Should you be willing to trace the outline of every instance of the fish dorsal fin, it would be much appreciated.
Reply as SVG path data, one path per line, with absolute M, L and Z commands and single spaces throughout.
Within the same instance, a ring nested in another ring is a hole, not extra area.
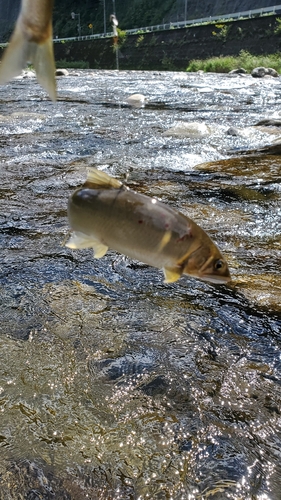
M 123 186 L 122 182 L 121 182 L 105 173 L 105 172 L 98 170 L 94 168 L 90 168 L 88 171 L 87 179 L 85 185 L 84 183 L 84 187 L 88 187 L 94 189 L 119 189 Z

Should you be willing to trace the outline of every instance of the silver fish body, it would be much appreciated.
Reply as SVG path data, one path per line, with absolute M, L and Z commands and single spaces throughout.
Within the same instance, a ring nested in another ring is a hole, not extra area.
M 88 182 L 81 188 L 75 191 L 69 200 L 68 209 L 69 222 L 74 234 L 66 245 L 72 248 L 80 248 L 93 247 L 96 258 L 102 257 L 108 248 L 157 268 L 163 268 L 166 282 L 176 281 L 182 274 L 189 274 L 209 281 L 220 282 L 230 281 L 230 277 L 227 265 L 218 249 L 209 237 L 194 221 L 158 200 L 130 190 L 114 179 L 93 169 L 90 174 Z M 109 185 L 112 179 L 114 185 Z M 98 181 L 95 173 L 98 172 Z
M 28 61 L 34 65 L 38 81 L 49 94 L 52 100 L 56 100 L 55 64 L 54 61 L 52 32 L 52 20 L 53 0 L 22 0 L 20 13 L 13 33 L 0 65 L 0 84 L 6 83 L 14 77 L 20 74 Z

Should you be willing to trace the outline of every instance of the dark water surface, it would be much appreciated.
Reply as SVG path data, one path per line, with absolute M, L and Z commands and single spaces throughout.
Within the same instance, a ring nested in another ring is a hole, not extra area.
M 281 480 L 281 159 L 280 155 L 239 155 L 239 150 L 259 148 L 277 139 L 281 133 L 277 126 L 254 125 L 263 118 L 281 119 L 281 79 L 174 73 L 82 71 L 59 80 L 58 103 L 51 103 L 34 79 L 18 79 L 0 89 L 0 245 L 1 255 L 0 282 L 0 499 L 67 499 L 280 500 Z M 122 179 L 129 173 L 128 185 L 141 192 L 158 198 L 193 218 L 216 240 L 226 257 L 234 280 L 228 285 L 212 285 L 186 277 L 172 285 L 164 285 L 162 272 L 109 251 L 103 259 L 93 260 L 91 250 L 72 251 L 62 246 L 69 230 L 66 209 L 68 196 L 85 181 L 87 166 L 94 166 Z M 149 100 L 145 107 L 136 109 L 126 105 L 128 95 L 142 92 Z

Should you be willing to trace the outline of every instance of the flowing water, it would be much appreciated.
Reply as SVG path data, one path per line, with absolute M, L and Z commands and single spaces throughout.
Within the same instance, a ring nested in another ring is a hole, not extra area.
M 255 125 L 264 118 L 281 119 L 281 79 L 197 74 L 101 71 L 84 70 L 58 79 L 58 103 L 51 103 L 34 79 L 18 79 L 0 88 L 0 238 L 1 258 L 0 281 L 0 499 L 71 499 L 280 500 L 281 466 L 281 161 L 279 154 L 241 154 L 241 150 L 258 149 L 273 142 L 280 134 L 278 126 Z M 71 251 L 62 245 L 69 231 L 66 208 L 69 195 L 85 181 L 88 166 L 94 166 L 126 181 L 135 190 L 158 198 L 196 220 L 218 244 L 227 259 L 233 279 L 229 285 L 212 285 L 185 276 L 174 284 L 164 285 L 162 272 L 109 251 L 104 258 L 94 261 L 91 250 Z M 143 93 L 149 100 L 143 108 L 128 107 L 126 98 L 133 93 Z

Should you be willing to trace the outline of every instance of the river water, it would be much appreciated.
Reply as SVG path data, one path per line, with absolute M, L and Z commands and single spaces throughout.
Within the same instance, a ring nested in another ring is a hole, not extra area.
M 69 499 L 280 500 L 281 466 L 281 159 L 277 154 L 241 154 L 241 150 L 256 150 L 279 139 L 280 127 L 255 124 L 267 118 L 281 119 L 281 79 L 205 74 L 99 71 L 84 70 L 58 79 L 58 103 L 51 103 L 34 78 L 16 79 L 0 89 L 0 238 L 1 258 L 0 281 L 0 447 L 0 499 Z M 88 166 L 94 166 L 126 181 L 135 190 L 159 198 L 194 219 L 217 243 L 227 259 L 232 276 L 231 284 L 217 286 L 186 277 L 171 285 L 164 284 L 162 272 L 109 251 L 101 260 L 94 260 L 91 250 L 72 251 L 62 245 L 69 231 L 66 208 L 69 195 L 85 181 Z M 145 107 L 133 108 L 126 104 L 128 95 L 142 93 L 149 99 Z

